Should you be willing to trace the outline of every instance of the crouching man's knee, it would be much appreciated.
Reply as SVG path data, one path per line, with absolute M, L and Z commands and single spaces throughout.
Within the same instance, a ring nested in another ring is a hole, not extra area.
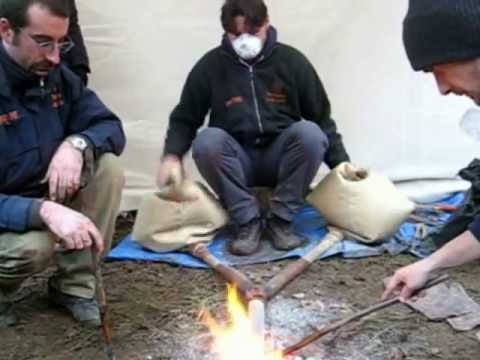
M 104 186 L 109 189 L 117 189 L 120 191 L 122 190 L 125 184 L 125 178 L 124 171 L 121 165 L 119 158 L 112 154 L 108 153 L 101 156 L 98 160 L 98 164 L 96 172 L 94 178 L 94 182 L 100 182 Z
M 0 240 L 4 243 L 0 247 L 0 280 L 20 281 L 36 273 L 43 271 L 49 264 L 53 256 L 54 251 L 55 241 L 52 235 L 45 231 L 32 231 L 24 234 L 17 234 L 11 233 L 3 234 Z

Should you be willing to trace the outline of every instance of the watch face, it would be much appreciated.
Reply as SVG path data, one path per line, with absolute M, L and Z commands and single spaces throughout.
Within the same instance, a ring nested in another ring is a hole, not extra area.
M 71 142 L 74 147 L 79 150 L 84 151 L 87 147 L 88 145 L 84 139 L 79 137 L 73 137 L 75 138 L 71 138 Z

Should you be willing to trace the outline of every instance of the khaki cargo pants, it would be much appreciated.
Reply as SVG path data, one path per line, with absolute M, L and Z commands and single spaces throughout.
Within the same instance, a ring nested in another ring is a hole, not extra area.
M 91 249 L 79 251 L 58 252 L 54 251 L 56 241 L 54 236 L 48 231 L 33 231 L 25 233 L 0 233 L 0 300 L 8 301 L 24 280 L 34 274 L 45 270 L 53 258 L 58 266 L 58 270 L 51 280 L 51 284 L 58 290 L 67 294 L 85 298 L 93 298 L 95 291 L 95 282 L 92 253 Z M 89 217 L 99 229 L 104 238 L 106 251 L 110 249 L 124 181 L 124 176 L 117 157 L 111 154 L 105 154 L 98 160 L 96 172 L 86 187 L 80 190 L 72 202 L 71 208 L 76 210 Z

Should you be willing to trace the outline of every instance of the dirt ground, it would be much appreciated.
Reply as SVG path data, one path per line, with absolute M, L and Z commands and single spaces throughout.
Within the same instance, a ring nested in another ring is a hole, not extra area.
M 225 285 L 213 272 L 205 270 L 194 270 L 162 264 L 120 262 L 104 264 L 104 279 L 107 289 L 113 326 L 114 348 L 118 359 L 183 360 L 177 349 L 188 346 L 194 335 L 204 334 L 206 330 L 198 321 L 199 308 L 206 307 L 214 312 L 224 304 Z M 352 339 L 361 337 L 365 342 L 381 341 L 383 350 L 367 356 L 364 349 L 351 359 L 389 359 L 393 360 L 406 359 L 418 360 L 429 359 L 471 360 L 480 358 L 480 342 L 475 331 L 466 333 L 456 333 L 445 323 L 428 322 L 425 318 L 401 304 L 361 321 L 322 343 L 323 348 L 331 352 Z M 48 306 L 46 298 L 46 281 L 49 273 L 42 273 L 28 281 L 21 294 L 22 298 L 18 305 L 21 324 L 14 328 L 0 330 L 0 360 L 61 359 L 105 359 L 102 341 L 99 332 L 81 328 L 70 319 L 68 315 Z M 382 291 L 381 279 L 400 266 L 411 262 L 413 258 L 406 256 L 391 257 L 386 256 L 353 261 L 340 259 L 317 262 L 295 282 L 282 292 L 281 299 L 300 299 L 311 302 L 327 300 L 347 305 L 352 311 L 361 309 L 376 302 Z M 457 269 L 451 272 L 452 277 L 462 283 L 472 297 L 480 303 L 480 263 Z M 287 265 L 286 261 L 262 265 L 243 267 L 243 271 L 259 282 L 269 280 L 279 268 Z M 128 231 L 128 224 L 119 227 Z M 191 358 L 203 358 L 195 355 Z

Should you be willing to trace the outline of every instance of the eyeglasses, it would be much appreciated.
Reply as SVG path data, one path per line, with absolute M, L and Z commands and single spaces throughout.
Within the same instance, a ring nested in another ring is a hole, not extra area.
M 64 54 L 71 50 L 75 45 L 71 38 L 67 36 L 64 40 L 60 42 L 52 41 L 41 41 L 35 38 L 20 27 L 20 32 L 27 36 L 35 43 L 40 50 L 45 52 L 50 55 L 55 49 L 57 46 L 60 53 Z

